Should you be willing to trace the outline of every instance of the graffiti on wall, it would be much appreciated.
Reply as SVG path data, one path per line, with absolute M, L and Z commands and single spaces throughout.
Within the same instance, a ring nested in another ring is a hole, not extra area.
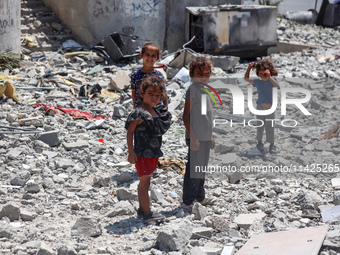
M 9 0 L 0 0 L 0 35 L 3 35 L 9 32 L 8 28 L 14 27 L 15 25 L 13 18 L 12 19 L 10 14 L 9 7 Z
M 110 14 L 118 12 L 120 9 L 121 4 L 121 0 L 110 1 L 104 0 L 96 0 L 93 10 L 93 16 L 98 17 L 106 14 Z
M 158 11 L 157 7 L 161 1 L 162 0 L 154 0 L 152 1 L 137 1 L 132 3 L 132 10 L 135 18 L 136 17 L 140 17 L 144 15 L 149 15 L 153 13 L 157 13 Z

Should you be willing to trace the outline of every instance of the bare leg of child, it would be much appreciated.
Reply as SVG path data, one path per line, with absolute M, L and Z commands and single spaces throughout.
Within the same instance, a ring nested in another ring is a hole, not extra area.
M 151 177 L 149 176 L 145 176 L 145 175 L 140 177 L 140 182 L 138 186 L 138 190 L 139 206 L 143 211 L 145 215 L 149 214 L 150 212 L 149 197 L 148 192 L 150 185 L 150 181 Z

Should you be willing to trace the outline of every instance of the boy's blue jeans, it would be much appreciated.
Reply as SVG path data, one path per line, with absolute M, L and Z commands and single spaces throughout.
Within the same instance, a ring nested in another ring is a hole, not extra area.
M 200 172 L 200 170 L 204 170 L 208 164 L 210 151 L 211 141 L 200 141 L 200 147 L 198 151 L 194 151 L 190 149 L 190 142 L 189 140 L 188 155 L 188 160 L 186 164 L 186 171 L 184 176 L 183 191 L 183 203 L 187 205 L 191 204 L 195 201 L 202 201 L 205 197 L 205 191 L 204 187 L 205 179 L 205 172 Z M 188 146 L 188 140 L 187 143 Z

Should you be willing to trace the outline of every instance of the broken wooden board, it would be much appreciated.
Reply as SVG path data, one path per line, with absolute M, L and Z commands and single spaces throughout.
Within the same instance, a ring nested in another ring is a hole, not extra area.
M 329 227 L 325 225 L 320 227 L 314 227 L 285 231 L 270 233 L 266 233 L 252 236 L 247 242 L 235 255 L 289 255 L 295 254 L 304 255 L 317 255 L 321 247 Z

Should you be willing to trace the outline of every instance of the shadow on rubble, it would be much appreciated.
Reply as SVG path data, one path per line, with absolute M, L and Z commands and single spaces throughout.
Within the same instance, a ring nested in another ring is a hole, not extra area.
M 117 174 L 111 177 L 111 181 L 116 181 L 118 185 L 118 187 L 128 187 L 133 183 L 137 181 L 139 181 L 139 179 L 138 175 L 136 171 L 134 172 L 125 171 L 125 172 Z
M 104 227 L 108 233 L 111 233 L 117 235 L 125 235 L 130 234 L 144 228 L 148 226 L 147 224 L 143 223 L 143 219 L 139 219 L 134 216 L 132 216 L 127 219 L 123 219 L 112 224 L 110 224 Z M 175 215 L 179 212 L 180 208 L 181 207 L 178 207 L 174 209 L 169 211 L 160 211 L 159 213 L 165 216 L 165 222 L 169 221 L 169 218 Z M 156 224 L 159 225 L 161 224 Z
M 104 227 L 108 233 L 111 233 L 117 235 L 123 235 L 130 234 L 139 230 L 146 226 L 143 222 L 143 220 L 132 216 L 131 217 L 127 219 L 123 219 L 112 224 L 110 224 Z

